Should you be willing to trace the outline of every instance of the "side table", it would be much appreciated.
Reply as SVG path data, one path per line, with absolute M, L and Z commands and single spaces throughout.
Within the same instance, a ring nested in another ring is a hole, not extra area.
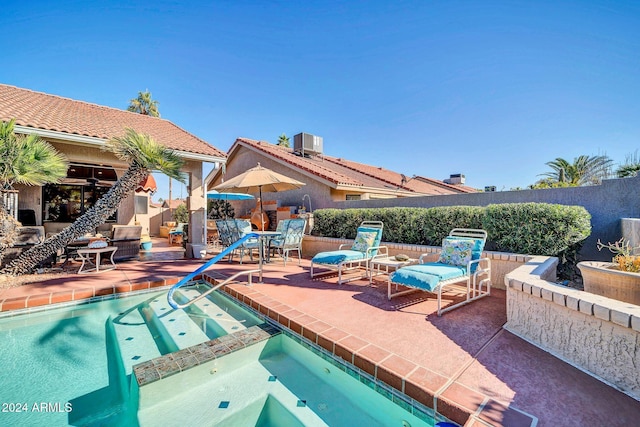
M 419 260 L 411 258 L 405 261 L 396 260 L 394 256 L 386 256 L 384 257 L 374 258 L 369 261 L 369 285 L 372 286 L 373 277 L 380 275 L 388 275 L 399 268 L 417 263 Z
M 86 274 L 94 271 L 98 273 L 115 269 L 116 267 L 113 257 L 118 248 L 114 246 L 106 246 L 108 247 L 96 248 L 86 248 L 78 249 L 77 252 L 83 262 L 77 274 Z M 101 265 L 101 254 L 106 254 L 109 258 L 111 265 L 108 265 L 107 268 L 100 269 Z M 95 255 L 95 262 L 91 260 L 91 255 Z M 86 263 L 89 267 L 88 269 L 84 269 Z

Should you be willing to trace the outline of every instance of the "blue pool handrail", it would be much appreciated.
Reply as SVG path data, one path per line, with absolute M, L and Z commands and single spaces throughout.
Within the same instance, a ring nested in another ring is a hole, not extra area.
M 248 239 L 261 237 L 256 233 L 249 233 L 244 236 L 226 248 L 219 254 L 194 271 L 183 278 L 180 281 L 170 288 L 167 297 L 168 302 L 171 307 L 175 309 L 183 308 L 187 306 L 235 278 L 240 275 L 245 274 L 249 274 L 249 283 L 251 280 L 251 273 L 257 273 L 262 270 L 246 270 L 238 273 L 229 278 L 195 299 L 185 304 L 178 304 L 175 300 L 173 296 L 177 289 L 187 284 L 195 277 L 199 275 L 241 245 Z

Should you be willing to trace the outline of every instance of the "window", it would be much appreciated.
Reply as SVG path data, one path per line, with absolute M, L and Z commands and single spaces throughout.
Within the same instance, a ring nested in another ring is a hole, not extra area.
M 95 204 L 103 195 L 107 193 L 110 187 L 100 187 L 92 185 L 64 185 L 48 184 L 43 187 L 43 208 L 42 217 L 44 222 L 73 222 Z M 116 212 L 107 219 L 108 222 L 115 222 L 117 217 Z
M 135 196 L 135 213 L 138 214 L 148 214 L 148 200 L 147 196 Z
M 349 201 L 350 200 L 361 200 L 361 195 L 359 194 L 347 194 L 345 200 Z
M 94 205 L 104 195 L 109 191 L 111 184 L 117 180 L 116 171 L 112 168 L 93 164 L 71 163 L 67 171 L 67 180 L 61 185 L 51 184 L 43 186 L 42 206 L 43 210 L 42 214 L 43 222 L 73 222 Z M 117 212 L 108 217 L 107 222 L 115 222 L 117 218 Z

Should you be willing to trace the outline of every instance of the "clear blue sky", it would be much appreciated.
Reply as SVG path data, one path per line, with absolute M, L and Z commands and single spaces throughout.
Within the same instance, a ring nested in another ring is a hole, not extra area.
M 326 154 L 389 168 L 409 176 L 416 174 L 443 180 L 453 173 L 465 173 L 468 185 L 478 188 L 493 184 L 500 190 L 531 185 L 550 169 L 544 163 L 559 157 L 571 160 L 577 156 L 607 154 L 618 164 L 640 147 L 640 2 L 615 1 L 317 1 L 292 2 L 266 1 L 36 1 L 4 1 L 0 18 L 0 82 L 122 109 L 140 92 L 148 88 L 159 103 L 160 115 L 226 152 L 238 136 L 277 142 L 278 135 L 305 132 L 323 136 Z M 164 188 L 153 198 L 168 196 L 166 181 L 159 184 Z

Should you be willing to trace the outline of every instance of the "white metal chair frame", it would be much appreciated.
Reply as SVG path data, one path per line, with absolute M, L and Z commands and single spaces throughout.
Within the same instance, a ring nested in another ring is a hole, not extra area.
M 409 289 L 398 291 L 392 294 L 392 285 L 394 285 L 397 291 L 398 285 L 392 281 L 393 275 L 389 275 L 388 282 L 388 299 L 390 300 L 395 297 L 418 291 L 433 293 L 437 294 L 437 313 L 439 317 L 444 313 L 476 300 L 490 295 L 491 289 L 491 262 L 489 258 L 481 258 L 469 261 L 466 267 L 466 274 L 455 278 L 440 281 L 432 291 L 420 288 L 411 288 L 404 284 L 398 284 Z M 442 309 L 442 293 L 444 288 L 454 285 L 458 285 L 462 282 L 466 282 L 466 295 L 465 300 Z M 451 231 L 448 237 L 464 237 L 474 239 L 481 239 L 486 243 L 487 235 L 485 230 L 456 228 Z M 425 264 L 424 260 L 427 256 L 431 256 L 434 254 L 422 254 L 419 258 L 419 264 Z M 478 264 L 472 274 L 473 264 Z
M 283 261 L 285 266 L 287 261 L 289 252 L 294 251 L 298 252 L 299 265 L 301 265 L 302 241 L 304 236 L 304 232 L 306 228 L 306 219 L 300 218 L 295 219 L 290 219 L 286 224 L 286 228 L 283 232 L 281 237 L 273 239 L 269 242 L 269 249 L 275 249 L 283 257 Z M 274 244 L 274 241 L 281 241 L 281 244 Z
M 339 285 L 364 278 L 368 278 L 369 270 L 369 261 L 377 254 L 382 254 L 388 257 L 388 247 L 379 245 L 367 248 L 363 258 L 352 260 L 346 260 L 337 264 L 319 264 L 317 265 L 330 270 L 338 270 L 338 283 Z M 358 228 L 364 227 L 367 228 L 379 228 L 382 234 L 384 224 L 380 221 L 363 221 Z M 353 277 L 343 280 L 342 277 L 342 273 L 345 272 L 360 269 L 363 267 L 364 262 L 364 271 L 362 275 Z M 314 273 L 314 263 L 312 259 L 310 272 L 311 278 L 314 278 L 326 274 L 327 272 Z M 354 244 L 351 243 L 339 244 L 338 251 Z

